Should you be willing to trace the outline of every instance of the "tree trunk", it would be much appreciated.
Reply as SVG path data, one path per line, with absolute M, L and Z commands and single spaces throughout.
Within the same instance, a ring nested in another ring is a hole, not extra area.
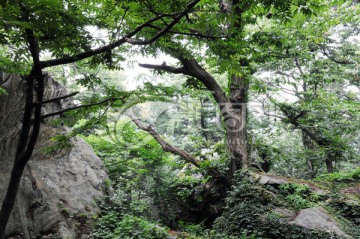
M 327 172 L 329 173 L 333 173 L 334 171 L 333 162 L 331 158 L 329 157 L 327 157 L 325 161 L 326 163 Z
M 34 34 L 31 30 L 27 29 L 26 31 L 26 35 L 29 45 L 29 49 L 33 59 L 33 67 L 29 75 L 25 79 L 27 84 L 26 87 L 26 93 L 24 114 L 23 118 L 21 131 L 18 143 L 14 164 L 6 194 L 1 207 L 0 216 L 0 239 L 4 239 L 7 224 L 14 206 L 16 197 L 24 168 L 31 157 L 33 152 L 40 132 L 41 120 L 41 111 L 44 92 L 44 78 L 40 64 L 39 51 L 39 47 Z M 34 91 L 36 96 L 34 98 Z
M 314 141 L 307 135 L 303 132 L 302 133 L 302 140 L 304 148 L 310 150 L 316 150 L 317 148 Z M 314 160 L 311 158 L 307 157 L 306 162 L 309 171 L 310 177 L 310 178 L 314 178 L 316 174 L 314 166 Z
M 242 168 L 246 168 L 249 166 L 247 150 L 246 129 L 246 113 L 247 93 L 248 85 L 243 77 L 235 76 L 235 75 L 231 77 L 230 90 L 230 102 L 227 111 L 223 110 L 224 119 L 224 123 L 226 128 L 226 132 L 227 142 L 230 154 L 231 159 L 230 168 L 230 176 L 234 175 L 235 171 Z
M 343 157 L 341 149 L 333 149 L 336 144 L 331 138 L 324 137 L 321 131 L 315 130 L 305 126 L 301 124 L 298 120 L 302 117 L 306 115 L 305 110 L 297 114 L 294 113 L 294 109 L 289 105 L 281 105 L 280 110 L 286 117 L 289 123 L 291 124 L 301 131 L 307 137 L 314 142 L 319 146 L 325 148 L 324 152 L 326 156 L 325 161 L 328 174 L 334 172 L 334 168 L 333 163 L 334 160 L 339 159 Z
M 16 196 L 18 191 L 23 171 L 32 154 L 40 131 L 41 119 L 41 108 L 44 90 L 44 77 L 38 74 L 42 74 L 41 69 L 26 77 L 27 83 L 25 108 L 22 127 L 17 148 L 16 156 L 9 183 L 5 197 L 3 201 L 0 213 L 0 239 L 3 239 L 5 235 L 5 230 L 13 208 L 15 203 Z M 36 102 L 33 102 L 33 92 L 35 81 L 37 86 L 36 91 Z M 32 76 L 36 73 L 36 77 Z M 34 118 L 30 117 L 34 114 Z
M 232 177 L 238 169 L 249 167 L 247 144 L 247 135 L 246 131 L 247 123 L 246 110 L 247 102 L 247 95 L 249 84 L 246 74 L 239 72 L 236 74 L 232 73 L 230 80 L 230 99 L 231 105 L 230 109 L 233 113 L 233 119 L 229 122 L 232 127 L 226 130 L 228 146 L 231 155 L 230 170 L 230 174 Z M 227 0 L 223 0 L 221 3 L 222 8 L 225 9 L 227 14 L 230 15 L 231 23 L 228 28 L 234 30 L 232 34 L 233 37 L 238 37 L 243 30 L 242 21 L 242 14 L 244 11 L 245 4 L 240 0 L 232 0 L 231 3 Z M 240 59 L 238 63 L 240 67 L 248 67 L 250 63 L 245 59 Z M 234 52 L 229 52 L 229 55 L 238 54 L 235 50 Z M 225 118 L 226 128 L 229 119 Z M 241 8 L 240 5 L 244 5 Z

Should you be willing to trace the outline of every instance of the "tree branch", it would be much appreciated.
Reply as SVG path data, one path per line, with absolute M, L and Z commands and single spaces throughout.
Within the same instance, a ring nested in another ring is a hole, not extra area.
M 194 1 L 188 4 L 187 6 L 187 10 L 184 11 L 176 16 L 173 21 L 169 24 L 163 29 L 158 32 L 155 36 L 148 40 L 142 41 L 144 40 L 136 40 L 128 38 L 125 38 L 128 43 L 135 45 L 146 45 L 150 44 L 154 42 L 159 38 L 165 34 L 175 25 L 185 16 L 186 16 L 190 9 L 191 9 L 201 0 L 194 0 Z
M 186 71 L 182 68 L 178 68 L 166 65 L 165 62 L 161 65 L 149 64 L 139 64 L 139 66 L 144 68 L 156 70 L 161 71 L 163 71 L 176 74 L 186 74 Z
M 304 75 L 304 73 L 298 60 L 298 58 L 295 58 L 294 60 L 297 67 L 301 75 Z
M 280 120 L 284 120 L 287 118 L 278 115 L 276 114 L 266 113 L 268 112 L 263 111 L 264 115 L 272 117 L 282 119 Z
M 179 68 L 168 66 L 165 64 L 160 65 L 144 64 L 139 64 L 139 66 L 150 69 L 158 70 L 172 73 L 177 74 L 182 74 L 194 77 L 204 84 L 206 88 L 210 91 L 217 102 L 221 104 L 229 103 L 229 99 L 227 98 L 225 93 L 220 86 L 212 76 L 212 75 L 207 72 L 196 60 L 192 58 L 191 59 L 183 57 L 178 51 L 172 55 L 181 61 L 183 67 Z M 172 49 L 171 51 L 176 52 Z
M 130 114 L 127 116 L 141 129 L 149 133 L 161 146 L 163 150 L 163 151 L 172 153 L 179 156 L 185 160 L 187 162 L 192 164 L 198 168 L 200 168 L 200 165 L 201 161 L 200 161 L 184 150 L 171 145 L 167 142 L 150 126 L 148 126 L 144 124 L 137 118 L 134 115 Z M 230 184 L 230 179 L 216 170 L 214 169 L 209 169 L 208 172 L 212 177 L 224 179 L 229 186 Z
M 71 63 L 85 59 L 99 54 L 107 52 L 125 43 L 129 43 L 135 45 L 144 45 L 151 44 L 165 34 L 187 14 L 200 0 L 194 0 L 188 4 L 186 10 L 176 15 L 173 21 L 167 26 L 156 34 L 151 39 L 143 41 L 131 39 L 144 28 L 150 24 L 162 18 L 169 15 L 167 14 L 163 14 L 153 18 L 144 23 L 140 25 L 131 32 L 117 41 L 114 42 L 105 46 L 101 47 L 91 50 L 78 54 L 68 57 L 58 59 L 54 59 L 40 62 L 42 68 Z
M 55 98 L 47 100 L 45 100 L 41 103 L 44 104 L 49 103 L 63 99 L 64 99 L 74 96 L 80 92 L 75 92 L 64 96 L 62 96 Z
M 351 60 L 340 60 L 336 59 L 336 57 L 335 56 L 331 56 L 330 53 L 326 52 L 325 46 L 324 46 L 320 44 L 317 45 L 320 47 L 322 53 L 330 60 L 338 64 L 347 65 L 356 64 L 356 62 Z
M 206 35 L 194 29 L 189 29 L 189 30 L 194 32 L 195 33 L 187 32 L 181 32 L 169 30 L 168 33 L 176 34 L 180 35 L 184 35 L 189 36 L 201 38 L 214 39 L 221 39 L 227 37 L 225 36 L 214 36 Z M 158 29 L 156 30 L 161 30 L 161 28 L 153 25 L 151 24 L 147 25 L 151 28 Z
M 200 162 L 199 160 L 195 158 L 187 152 L 182 149 L 175 147 L 171 145 L 162 138 L 161 137 L 151 126 L 147 126 L 144 124 L 137 118 L 133 115 L 129 114 L 128 116 L 137 126 L 139 128 L 149 133 L 161 146 L 163 150 L 163 151 L 172 153 L 179 156 L 189 163 L 190 163 L 199 168 L 200 168 Z
M 67 112 L 70 111 L 82 108 L 86 108 L 103 104 L 110 102 L 115 102 L 117 100 L 121 100 L 123 103 L 125 99 L 125 97 L 121 97 L 123 98 L 112 98 L 106 99 L 102 101 L 94 103 L 83 105 L 76 106 L 72 107 L 59 111 L 43 115 L 41 119 L 43 120 L 44 119 L 54 116 L 62 114 Z

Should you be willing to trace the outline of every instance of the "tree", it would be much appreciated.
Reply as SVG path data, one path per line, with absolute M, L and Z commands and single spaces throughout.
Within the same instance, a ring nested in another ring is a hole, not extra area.
M 93 66 L 101 64 L 114 68 L 117 61 L 122 59 L 123 49 L 120 48 L 126 43 L 137 45 L 146 45 L 151 44 L 170 31 L 172 27 L 182 21 L 185 16 L 189 16 L 199 0 L 192 1 L 187 4 L 182 1 L 177 1 L 169 8 L 163 5 L 161 11 L 153 16 L 137 14 L 136 10 L 144 6 L 143 2 L 129 1 L 121 4 L 117 1 L 89 1 L 82 3 L 67 0 L 61 1 L 1 1 L 1 8 L 0 23 L 2 27 L 0 33 L 2 45 L 10 49 L 10 53 L 2 57 L 7 64 L 2 66 L 2 71 L 21 73 L 26 83 L 26 100 L 24 108 L 24 115 L 14 164 L 7 192 L 2 204 L 0 215 L 0 238 L 4 238 L 5 229 L 13 207 L 23 171 L 33 152 L 40 131 L 42 118 L 41 108 L 44 103 L 56 100 L 57 99 L 43 99 L 44 87 L 44 76 L 43 69 L 47 67 L 61 65 L 88 59 L 87 63 Z M 106 39 L 99 41 L 86 30 L 88 26 L 92 26 L 100 30 L 107 31 L 110 43 L 106 44 Z M 50 60 L 40 61 L 41 54 L 47 51 L 51 52 L 54 58 Z M 139 33 L 146 32 L 150 36 L 143 39 L 139 38 Z M 15 62 L 15 66 L 23 64 L 23 68 L 14 68 L 11 60 Z M 157 26 L 158 30 L 149 30 L 149 25 Z M 120 98 L 111 98 L 113 102 Z M 126 23 L 127 28 L 122 24 Z
M 202 36 L 206 35 L 203 29 L 208 33 L 207 37 L 201 42 L 206 50 L 206 55 L 192 49 L 194 42 L 198 43 L 196 39 L 183 37 L 182 28 L 173 28 L 179 33 L 175 39 L 163 38 L 161 42 L 151 47 L 160 49 L 179 60 L 180 68 L 166 65 L 140 64 L 141 67 L 177 74 L 181 74 L 195 79 L 203 84 L 206 89 L 210 92 L 218 105 L 224 122 L 228 149 L 230 156 L 228 177 L 232 178 L 236 170 L 249 167 L 246 133 L 246 105 L 248 97 L 248 89 L 254 71 L 253 62 L 261 56 L 252 46 L 246 38 L 253 34 L 246 27 L 253 26 L 259 18 L 270 15 L 275 19 L 289 20 L 293 12 L 297 14 L 305 14 L 310 16 L 314 10 L 319 8 L 319 2 L 283 1 L 274 3 L 266 1 L 260 3 L 251 1 L 220 1 L 220 5 L 205 5 L 202 11 L 215 12 L 215 14 L 199 14 L 196 19 L 190 19 L 198 24 L 199 29 L 190 29 Z M 223 89 L 212 75 L 200 63 L 205 62 L 223 74 L 228 74 L 229 82 L 227 89 Z
M 315 17 L 310 20 L 300 17 L 294 20 L 290 26 L 282 27 L 263 24 L 261 31 L 254 34 L 253 38 L 258 47 L 272 50 L 265 54 L 269 60 L 261 65 L 264 71 L 268 71 L 269 79 L 265 79 L 268 85 L 267 95 L 269 99 L 269 103 L 281 113 L 277 115 L 284 123 L 291 125 L 302 132 L 303 144 L 309 151 L 317 151 L 325 164 L 328 172 L 334 172 L 334 162 L 340 162 L 350 158 L 349 154 L 352 137 L 357 131 L 358 125 L 351 120 L 359 113 L 357 109 L 358 100 L 349 96 L 353 94 L 349 89 L 354 86 L 354 80 L 359 76 L 355 70 L 359 60 L 358 47 L 350 38 L 354 31 L 352 27 L 344 27 L 339 19 L 344 18 L 340 9 L 334 14 L 328 13 Z M 275 91 L 291 95 L 292 102 L 285 102 L 275 98 Z M 317 171 L 314 167 L 315 161 L 309 157 L 307 164 L 311 175 L 315 176 Z M 305 29 L 300 26 L 310 23 L 312 24 Z

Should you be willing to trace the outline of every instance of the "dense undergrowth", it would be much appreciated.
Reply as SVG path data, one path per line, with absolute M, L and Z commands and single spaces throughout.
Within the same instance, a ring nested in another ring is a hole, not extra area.
M 140 238 L 151 239 L 159 238 L 219 239 L 266 238 L 305 239 L 312 238 L 316 239 L 331 238 L 346 238 L 330 232 L 311 230 L 299 226 L 287 224 L 284 220 L 283 215 L 277 213 L 276 209 L 285 208 L 296 213 L 302 209 L 322 206 L 335 219 L 346 234 L 354 238 L 359 238 L 360 208 L 358 199 L 353 198 L 353 201 L 349 201 L 351 197 L 338 191 L 331 191 L 327 194 L 316 194 L 307 185 L 294 183 L 283 184 L 279 186 L 262 185 L 256 182 L 251 182 L 249 170 L 237 173 L 234 184 L 225 201 L 224 210 L 221 216 L 216 219 L 211 227 L 205 228 L 203 223 L 191 223 L 181 219 L 182 214 L 176 211 L 179 201 L 175 202 L 170 208 L 175 209 L 164 212 L 165 218 L 156 217 L 150 212 L 154 209 L 150 202 L 129 201 L 125 194 L 121 195 L 121 190 L 114 195 L 101 202 L 102 214 L 97 218 L 93 236 L 97 238 L 113 239 L 118 238 Z M 317 180 L 318 185 L 323 184 L 334 183 L 334 180 L 327 180 L 338 176 L 334 175 L 320 176 Z M 343 176 L 341 180 L 358 180 L 355 173 Z M 169 222 L 166 221 L 166 212 L 169 216 Z M 189 193 L 188 197 L 194 190 Z

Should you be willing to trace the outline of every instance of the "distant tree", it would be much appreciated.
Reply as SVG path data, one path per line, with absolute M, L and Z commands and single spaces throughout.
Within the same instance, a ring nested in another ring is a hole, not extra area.
M 281 119 L 284 123 L 289 124 L 302 132 L 303 146 L 310 151 L 318 151 L 320 157 L 326 165 L 327 172 L 334 172 L 334 162 L 340 162 L 350 159 L 351 144 L 353 139 L 358 133 L 359 124 L 353 120 L 359 116 L 359 100 L 355 92 L 359 90 L 356 79 L 360 76 L 357 67 L 360 61 L 359 46 L 351 37 L 357 34 L 355 28 L 344 26 L 341 20 L 344 16 L 345 9 L 341 8 L 333 14 L 321 15 L 310 20 L 304 18 L 300 18 L 285 27 L 269 24 L 263 24 L 260 31 L 253 35 L 253 41 L 259 49 L 263 49 L 264 55 L 268 57 L 267 62 L 260 62 L 261 72 L 267 72 L 268 76 L 261 78 L 260 85 L 266 83 L 267 102 L 274 111 L 270 115 Z M 316 176 L 315 160 L 310 155 L 306 163 L 312 176 Z M 283 95 L 290 95 L 291 101 L 287 102 L 279 99 L 279 93 Z M 355 12 L 358 6 L 350 6 Z M 271 49 L 267 53 L 264 49 Z M 354 86 L 357 90 L 353 91 Z

